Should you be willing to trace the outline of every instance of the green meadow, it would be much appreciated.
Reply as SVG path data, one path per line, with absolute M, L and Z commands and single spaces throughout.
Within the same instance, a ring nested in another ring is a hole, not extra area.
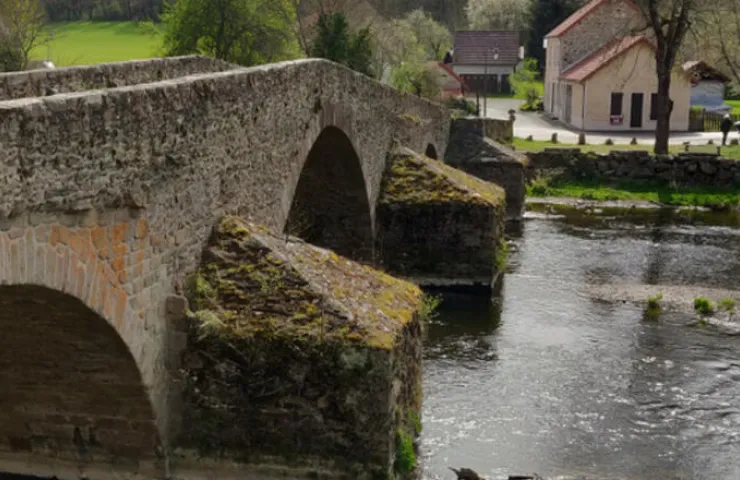
M 42 34 L 44 38 L 43 43 L 32 52 L 32 59 L 37 60 L 44 60 L 48 58 L 58 66 L 84 65 L 155 57 L 160 53 L 162 39 L 158 28 L 150 23 L 128 22 L 70 22 L 51 24 L 45 27 Z

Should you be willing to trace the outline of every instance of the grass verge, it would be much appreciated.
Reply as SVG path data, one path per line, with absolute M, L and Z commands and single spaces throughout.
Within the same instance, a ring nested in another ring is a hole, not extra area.
M 631 181 L 613 182 L 609 183 L 586 179 L 579 179 L 557 178 L 551 179 L 540 177 L 527 187 L 527 195 L 534 197 L 567 197 L 593 201 L 640 200 L 675 206 L 691 206 L 714 207 L 736 205 L 740 203 L 740 192 L 736 190 L 707 187 L 675 188 L 657 181 L 643 182 Z
M 638 145 L 623 144 L 615 145 L 581 145 L 561 143 L 555 144 L 549 141 L 530 140 L 519 138 L 515 138 L 513 143 L 517 150 L 527 152 L 536 152 L 544 150 L 546 148 L 579 148 L 585 152 L 592 152 L 604 154 L 616 150 L 643 150 L 652 151 L 653 146 L 644 144 Z M 717 153 L 717 145 L 708 145 L 690 145 L 689 151 L 699 153 Z M 740 146 L 729 146 L 722 147 L 721 154 L 727 158 L 740 158 Z M 670 152 L 674 154 L 680 153 L 684 151 L 684 145 L 671 145 Z

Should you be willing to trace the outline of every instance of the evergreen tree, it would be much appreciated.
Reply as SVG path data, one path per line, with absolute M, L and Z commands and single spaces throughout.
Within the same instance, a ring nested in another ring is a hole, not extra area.
M 314 57 L 324 58 L 344 65 L 365 75 L 372 76 L 371 66 L 372 58 L 371 36 L 369 28 L 362 29 L 356 33 L 350 33 L 349 25 L 344 14 L 339 12 L 323 13 L 319 16 L 317 24 L 317 35 L 311 52 Z

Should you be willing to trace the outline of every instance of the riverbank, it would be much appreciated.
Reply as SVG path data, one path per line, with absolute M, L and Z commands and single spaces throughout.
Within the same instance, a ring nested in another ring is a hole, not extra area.
M 736 189 L 712 187 L 682 187 L 674 188 L 662 182 L 639 181 L 631 181 L 611 182 L 588 179 L 554 178 L 543 176 L 535 179 L 527 187 L 527 196 L 532 197 L 554 197 L 586 200 L 599 202 L 630 201 L 644 202 L 657 206 L 674 206 L 705 207 L 713 209 L 726 210 L 737 209 L 740 204 L 740 192 Z

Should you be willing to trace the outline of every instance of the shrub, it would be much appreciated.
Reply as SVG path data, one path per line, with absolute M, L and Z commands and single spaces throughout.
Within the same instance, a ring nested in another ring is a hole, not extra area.
M 630 145 L 637 145 L 638 143 L 638 142 L 636 138 L 637 137 L 633 137 L 630 142 Z
M 468 114 L 473 115 L 477 115 L 478 111 L 475 102 L 468 100 L 463 97 L 449 97 L 446 102 L 446 106 L 451 109 L 457 110 L 461 110 Z
M 718 307 L 720 310 L 725 311 L 731 314 L 733 314 L 735 311 L 736 304 L 735 300 L 728 298 L 724 298 L 719 302 Z
M 581 132 L 578 137 L 578 145 L 586 145 L 586 137 L 585 133 Z
M 556 144 L 558 143 L 558 135 L 557 133 L 553 133 L 551 136 L 551 143 Z
M 715 312 L 713 303 L 708 299 L 704 297 L 697 297 L 694 301 L 694 308 L 696 312 L 704 316 L 711 315 Z
M 527 189 L 528 190 L 528 194 L 538 196 L 546 196 L 550 193 L 549 182 L 549 178 L 542 176 L 538 176 L 531 182 Z
M 614 145 L 614 143 L 612 139 L 611 138 L 607 138 L 605 142 L 605 145 L 610 145 L 608 146 Z
M 734 138 L 730 140 L 730 145 L 732 146 L 736 146 L 740 145 L 740 140 L 736 139 L 738 138 Z

